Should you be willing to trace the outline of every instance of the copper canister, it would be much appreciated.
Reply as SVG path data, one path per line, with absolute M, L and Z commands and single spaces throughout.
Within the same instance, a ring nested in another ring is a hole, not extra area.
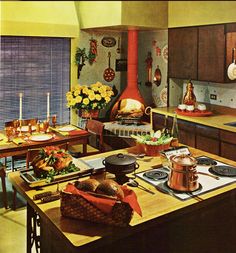
M 197 162 L 195 158 L 188 155 L 178 155 L 172 156 L 170 157 L 171 167 L 171 172 L 167 183 L 168 185 L 171 189 L 183 192 L 191 192 L 196 190 L 199 188 L 198 177 L 196 169 Z

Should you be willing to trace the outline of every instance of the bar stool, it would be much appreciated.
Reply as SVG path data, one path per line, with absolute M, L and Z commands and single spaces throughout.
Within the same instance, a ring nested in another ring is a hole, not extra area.
M 5 176 L 6 178 L 5 166 L 3 166 L 0 162 L 0 175 L 2 184 L 3 198 L 3 203 L 6 210 L 8 207 L 7 193 L 6 189 L 6 185 Z

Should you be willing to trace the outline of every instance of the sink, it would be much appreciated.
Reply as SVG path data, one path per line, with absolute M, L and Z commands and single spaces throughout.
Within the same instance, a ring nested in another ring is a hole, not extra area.
M 230 123 L 225 123 L 224 125 L 236 127 L 236 122 L 228 122 Z

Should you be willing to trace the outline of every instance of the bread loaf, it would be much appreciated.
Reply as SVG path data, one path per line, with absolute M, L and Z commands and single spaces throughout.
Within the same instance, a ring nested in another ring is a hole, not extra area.
M 87 180 L 80 181 L 76 181 L 75 185 L 77 189 L 84 191 L 86 191 L 95 192 L 97 187 L 98 187 L 99 183 L 100 182 L 95 179 L 85 179 Z
M 117 197 L 117 199 L 121 199 L 120 200 L 124 198 L 124 193 L 121 187 L 118 183 L 113 180 L 109 179 L 106 179 L 100 183 L 96 189 L 96 193 L 101 194 L 107 195 L 110 196 Z

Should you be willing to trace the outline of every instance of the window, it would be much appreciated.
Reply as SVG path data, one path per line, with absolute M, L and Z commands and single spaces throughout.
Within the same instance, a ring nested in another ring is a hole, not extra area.
M 22 115 L 23 119 L 32 118 L 36 117 L 41 120 L 45 120 L 47 112 L 47 93 L 50 92 L 50 115 L 57 114 L 58 122 L 61 123 L 69 122 L 69 110 L 66 106 L 66 93 L 70 87 L 70 39 L 66 38 L 23 37 L 5 36 L 1 36 L 1 50 L 0 55 L 1 59 L 0 66 L 0 128 L 4 128 L 4 122 L 19 118 L 19 93 L 23 92 L 23 111 Z

